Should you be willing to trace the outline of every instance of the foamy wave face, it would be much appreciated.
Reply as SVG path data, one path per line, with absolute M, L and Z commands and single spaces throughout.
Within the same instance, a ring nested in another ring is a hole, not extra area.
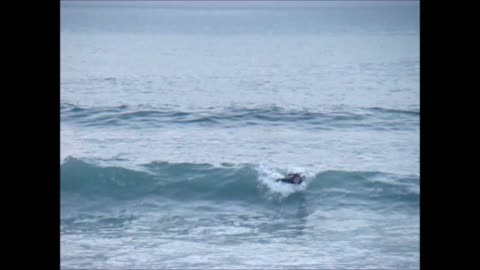
M 282 200 L 296 193 L 302 192 L 307 190 L 310 180 L 315 176 L 315 172 L 306 169 L 302 167 L 294 166 L 290 166 L 285 170 L 273 168 L 268 167 L 263 165 L 256 166 L 259 176 L 258 180 L 261 186 L 265 191 L 266 198 L 269 200 Z M 277 179 L 285 177 L 285 175 L 292 172 L 298 173 L 305 176 L 306 178 L 301 184 L 297 185 L 286 183 L 276 181 Z
M 378 203 L 385 201 L 418 205 L 418 177 L 393 175 L 380 172 L 365 172 L 331 171 L 316 172 L 297 166 L 291 166 L 287 168 L 276 168 L 253 164 L 218 166 L 203 164 L 157 162 L 145 164 L 143 171 L 120 167 L 104 167 L 69 157 L 61 166 L 61 180 L 62 202 L 71 205 L 72 198 L 85 198 L 97 200 L 101 198 L 109 198 L 118 201 L 140 200 L 147 197 L 154 197 L 158 200 L 185 200 L 193 201 L 202 200 L 225 201 L 235 201 L 258 204 L 271 203 L 281 203 L 286 200 L 299 200 L 308 195 L 313 201 L 329 199 L 333 202 L 339 201 L 368 200 Z M 299 185 L 277 182 L 276 179 L 281 178 L 291 172 L 300 173 L 307 178 Z

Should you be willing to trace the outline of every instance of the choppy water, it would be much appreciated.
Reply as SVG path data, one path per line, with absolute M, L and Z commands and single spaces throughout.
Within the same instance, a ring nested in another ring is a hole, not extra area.
M 419 265 L 419 62 L 418 6 L 275 8 L 202 8 L 180 5 L 174 8 L 151 3 L 149 8 L 134 1 L 127 5 L 61 2 L 61 264 L 63 268 L 131 269 L 136 268 L 241 268 L 416 269 Z M 301 172 L 307 176 L 307 181 L 298 187 L 273 181 L 289 172 Z

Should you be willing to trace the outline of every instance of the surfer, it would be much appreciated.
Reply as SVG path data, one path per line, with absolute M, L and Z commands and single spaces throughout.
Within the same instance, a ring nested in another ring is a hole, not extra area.
M 300 184 L 304 181 L 304 177 L 297 173 L 290 173 L 284 178 L 277 179 L 276 182 L 280 182 L 279 181 L 286 183 L 295 184 Z

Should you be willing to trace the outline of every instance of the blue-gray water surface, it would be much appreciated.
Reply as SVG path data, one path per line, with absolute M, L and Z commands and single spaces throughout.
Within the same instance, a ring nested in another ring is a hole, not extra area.
M 131 2 L 61 2 L 61 268 L 146 269 L 152 268 L 199 269 L 219 268 L 226 269 L 419 269 L 419 25 L 418 4 L 321 5 L 305 3 L 287 5 L 241 3 L 240 7 L 210 3 L 199 5 L 184 3 Z M 274 181 L 290 172 L 298 172 L 306 175 L 306 181 L 297 186 Z

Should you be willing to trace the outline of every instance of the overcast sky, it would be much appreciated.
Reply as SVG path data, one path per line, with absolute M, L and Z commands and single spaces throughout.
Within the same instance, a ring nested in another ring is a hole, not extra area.
M 168 7 L 237 7 L 241 8 L 256 7 L 313 7 L 336 6 L 406 6 L 419 6 L 419 1 L 404 0 L 396 1 L 392 0 L 374 1 L 329 0 L 311 1 L 235 1 L 231 0 L 215 1 L 199 1 L 195 0 L 191 1 L 127 1 L 123 0 L 119 1 L 97 1 L 85 0 L 81 1 L 69 0 L 61 0 L 63 4 L 79 6 L 91 5 L 110 6 L 135 6 Z

